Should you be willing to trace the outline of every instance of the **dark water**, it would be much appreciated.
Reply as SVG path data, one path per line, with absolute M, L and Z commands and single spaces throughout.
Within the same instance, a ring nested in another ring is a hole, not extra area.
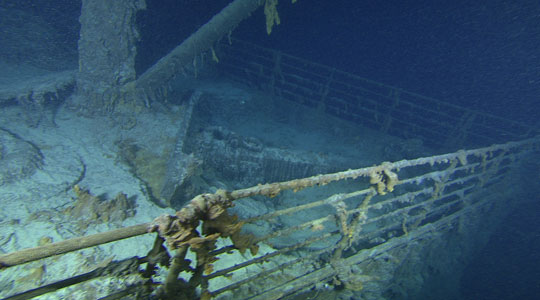
M 270 36 L 266 35 L 265 20 L 261 9 L 242 23 L 232 35 L 267 47 L 276 48 L 288 53 L 425 95 L 505 115 L 511 114 L 512 118 L 538 124 L 540 109 L 537 104 L 537 96 L 540 92 L 540 53 L 540 7 L 536 1 L 427 1 L 379 1 L 375 0 L 355 1 L 300 0 L 293 4 L 288 0 L 281 0 L 278 7 L 282 24 L 275 28 Z M 185 38 L 192 28 L 204 23 L 210 13 L 219 10 L 227 1 L 166 1 L 147 1 L 155 9 L 144 12 L 143 49 L 146 45 L 148 50 L 138 62 L 142 69 Z M 180 8 L 178 2 L 190 2 L 185 9 Z M 149 50 L 150 45 L 157 43 L 159 50 Z M 162 31 L 176 33 L 171 36 Z
M 461 281 L 463 299 L 469 300 L 500 299 L 537 299 L 540 291 L 540 219 L 538 215 L 540 208 L 538 196 L 531 195 L 531 199 L 522 207 L 511 213 L 502 223 L 483 250 L 479 252 L 472 262 L 466 269 Z
M 278 7 L 281 23 L 270 35 L 266 34 L 265 21 L 262 9 L 258 10 L 233 32 L 233 36 L 297 56 L 328 65 L 378 81 L 451 102 L 470 106 L 532 124 L 539 124 L 540 110 L 537 99 L 540 92 L 540 53 L 540 7 L 536 1 L 416 1 L 378 0 L 351 1 L 300 0 L 293 4 L 288 0 L 281 0 Z M 137 19 L 142 38 L 138 50 L 137 67 L 139 74 L 168 52 L 227 4 L 227 0 L 201 0 L 197 1 L 179 0 L 147 0 L 147 10 L 139 12 Z M 78 13 L 81 2 L 60 0 L 54 1 L 7 0 L 0 3 L 0 8 L 18 8 L 42 18 L 62 34 L 60 42 L 67 48 L 75 49 L 78 36 Z
M 472 262 L 467 266 L 461 279 L 461 287 L 463 299 L 467 300 L 500 299 L 537 299 L 540 294 L 540 188 L 538 182 L 540 178 L 539 166 L 532 164 L 523 168 L 521 173 L 522 177 L 520 190 L 515 190 L 515 197 L 521 197 L 521 205 L 510 212 L 494 232 L 486 246 L 474 256 Z
M 262 31 L 256 32 L 257 26 L 243 24 L 237 33 L 270 47 L 278 47 L 290 53 L 355 73 L 372 79 L 408 89 L 426 95 L 479 108 L 501 114 L 512 112 L 512 117 L 537 122 L 540 112 L 537 102 L 540 86 L 538 78 L 540 63 L 538 51 L 540 47 L 540 7 L 536 1 L 425 1 L 379 1 L 375 0 L 359 1 L 319 1 L 299 1 L 292 6 L 286 1 L 281 1 L 287 8 L 282 15 L 282 24 L 269 37 L 265 37 Z M 255 17 L 249 22 L 257 22 Z
M 433 1 L 361 0 L 357 1 L 299 0 L 293 5 L 290 0 L 280 0 L 278 8 L 282 24 L 274 28 L 271 35 L 266 34 L 264 15 L 260 9 L 238 27 L 233 33 L 235 37 L 357 74 L 361 76 L 436 98 L 503 116 L 536 126 L 540 125 L 540 5 L 537 1 Z M 540 194 L 530 191 L 528 204 L 510 213 L 500 226 L 485 248 L 477 254 L 467 268 L 461 282 L 462 299 L 537 299 L 540 294 Z M 141 34 L 137 60 L 138 73 L 142 72 L 174 47 L 230 1 L 224 0 L 181 1 L 177 0 L 147 0 L 148 10 L 140 12 L 137 20 Z M 59 32 L 63 51 L 76 55 L 76 44 L 78 37 L 78 15 L 81 4 L 77 1 L 24 1 L 6 0 L 0 2 L 0 7 L 6 9 L 18 9 L 43 19 Z M 538 168 L 530 170 L 531 185 L 539 185 Z

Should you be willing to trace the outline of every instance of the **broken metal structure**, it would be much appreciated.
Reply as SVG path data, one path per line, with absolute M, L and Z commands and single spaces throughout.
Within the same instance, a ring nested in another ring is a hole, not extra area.
M 238 190 L 220 190 L 195 196 L 174 215 L 164 215 L 146 223 L 0 255 L 0 271 L 29 262 L 146 234 L 155 234 L 155 243 L 148 246 L 148 252 L 122 261 L 111 261 L 89 273 L 79 274 L 6 299 L 27 299 L 100 277 L 134 278 L 129 286 L 109 295 L 106 299 L 153 296 L 164 299 L 281 299 L 304 294 L 309 298 L 326 293 L 332 288 L 342 288 L 367 299 L 384 299 L 412 293 L 422 283 L 407 281 L 416 276 L 397 276 L 405 274 L 427 276 L 430 269 L 445 274 L 444 266 L 434 259 L 435 252 L 451 260 L 471 253 L 452 251 L 456 245 L 478 238 L 478 232 L 491 228 L 519 199 L 513 198 L 509 188 L 521 185 L 519 171 L 532 155 L 537 155 L 540 145 L 537 130 L 516 122 L 432 99 L 278 52 L 236 40 L 213 44 L 230 30 L 226 28 L 222 33 L 206 38 L 204 46 L 188 40 L 135 80 L 131 63 L 134 53 L 120 51 L 127 71 L 119 73 L 100 70 L 115 77 L 100 77 L 113 92 L 99 91 L 100 99 L 86 94 L 96 92 L 86 84 L 98 84 L 84 68 L 84 61 L 104 60 L 87 53 L 81 56 L 82 64 L 77 83 L 77 90 L 106 111 L 133 91 L 142 91 L 142 101 L 148 105 L 167 93 L 166 82 L 199 52 L 205 50 L 215 52 L 220 61 L 216 68 L 231 78 L 274 95 L 389 134 L 405 138 L 419 138 L 432 147 L 452 150 L 447 153 L 310 176 L 319 172 L 311 157 L 267 166 L 277 170 L 263 179 L 277 179 L 284 172 L 303 178 L 258 185 Z M 187 125 L 179 131 L 173 158 L 184 157 L 167 172 L 172 180 L 164 185 L 162 193 L 170 196 L 178 192 L 187 169 L 196 162 L 193 157 L 183 154 Z M 230 212 L 234 204 L 249 198 L 271 202 L 277 199 L 287 207 L 240 220 Z M 270 152 L 247 140 L 243 155 L 252 159 L 256 167 L 273 160 Z M 234 15 L 238 22 L 264 1 L 234 1 L 226 10 L 239 4 L 247 14 Z M 117 5 L 128 5 L 130 16 L 143 7 L 143 1 L 118 1 Z M 208 160 L 217 155 L 220 145 L 218 140 L 215 145 L 207 145 Z M 195 92 L 190 99 L 191 110 L 201 96 Z M 137 34 L 128 30 L 129 39 L 124 41 L 132 45 Z M 93 1 L 83 1 L 82 24 L 85 29 L 85 6 Z M 80 50 L 88 47 L 86 37 L 81 37 Z M 201 27 L 203 36 L 211 32 Z M 192 114 L 188 108 L 186 123 Z M 218 135 L 227 135 L 216 128 Z M 111 79 L 119 84 L 110 86 Z
M 414 94 L 401 90 L 388 92 L 389 87 L 369 81 L 376 89 L 348 82 L 344 91 L 334 86 L 344 86 L 337 75 L 357 80 L 356 76 L 331 69 L 332 80 L 326 79 L 321 84 L 310 79 L 309 67 L 324 67 L 289 56 L 287 65 L 283 57 L 270 63 L 267 69 L 253 61 L 247 64 L 255 69 L 244 68 L 234 62 L 234 53 L 246 48 L 242 46 L 237 49 L 229 49 L 229 58 L 222 56 L 224 72 L 231 72 L 231 77 L 267 89 L 278 95 L 299 101 L 318 100 L 311 105 L 324 105 L 326 111 L 344 117 L 342 113 L 354 113 L 353 109 L 338 110 L 340 104 L 357 107 L 358 113 L 369 108 L 337 97 L 337 92 L 349 97 L 353 88 L 363 92 L 353 99 L 373 103 L 371 119 L 365 120 L 392 134 L 407 136 L 415 133 L 435 146 L 440 140 L 429 137 L 430 129 L 422 130 L 425 123 L 447 126 L 439 121 L 442 114 L 463 121 L 459 129 L 460 143 L 468 144 L 467 137 L 479 137 L 481 129 L 490 125 L 487 120 L 496 119 L 505 134 L 511 134 L 514 140 L 470 150 L 462 150 L 433 156 L 384 163 L 374 166 L 255 186 L 233 191 L 220 190 L 213 194 L 200 194 L 174 215 L 165 215 L 147 223 L 25 250 L 0 256 L 2 269 L 32 261 L 143 234 L 156 234 L 156 243 L 148 247 L 149 253 L 126 260 L 111 263 L 106 267 L 9 298 L 21 299 L 49 292 L 100 276 L 138 276 L 136 283 L 107 299 L 119 299 L 127 295 L 153 295 L 166 299 L 191 299 L 196 296 L 205 299 L 279 299 L 306 293 L 311 296 L 324 292 L 329 286 L 342 287 L 360 295 L 375 295 L 382 298 L 403 293 L 414 284 L 403 282 L 396 274 L 415 270 L 422 274 L 429 268 L 444 268 L 431 258 L 419 265 L 422 256 L 437 252 L 454 259 L 459 254 L 446 252 L 457 243 L 477 238 L 478 229 L 488 230 L 512 205 L 519 205 L 519 199 L 512 200 L 509 187 L 520 185 L 519 171 L 530 156 L 538 153 L 540 142 L 534 129 L 521 131 L 513 129 L 527 126 L 483 113 L 452 106 L 456 114 L 450 114 L 442 108 L 435 110 L 414 104 Z M 281 203 L 289 203 L 288 207 L 241 220 L 228 212 L 235 202 L 254 197 L 268 202 L 279 198 Z M 492 134 L 481 135 L 485 142 L 501 141 L 501 132 L 494 127 Z M 395 107 L 407 106 L 404 116 L 397 110 L 386 109 L 384 100 L 376 103 L 376 97 L 380 97 Z M 161 280 L 155 278 L 159 270 L 165 270 L 167 275 Z M 304 66 L 286 70 L 292 63 Z M 234 262 L 225 258 L 231 255 L 237 255 Z M 265 71 L 270 69 L 274 75 L 265 77 Z M 419 95 L 419 101 L 433 101 Z M 405 118 L 409 113 L 421 118 Z M 194 94 L 191 99 L 195 102 L 200 95 Z M 276 57 L 276 52 L 261 48 Z M 317 93 L 327 96 L 317 98 Z M 448 130 L 448 139 L 453 137 Z

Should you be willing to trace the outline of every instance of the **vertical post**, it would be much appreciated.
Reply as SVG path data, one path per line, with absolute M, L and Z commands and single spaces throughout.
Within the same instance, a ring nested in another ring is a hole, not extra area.
M 113 112 L 118 105 L 134 105 L 135 99 L 130 92 L 136 78 L 135 69 L 136 43 L 139 37 L 135 24 L 136 12 L 146 8 L 145 0 L 83 0 L 80 19 L 81 28 L 78 45 L 79 57 L 79 70 L 77 78 L 77 97 L 73 99 L 75 108 L 87 113 L 100 112 Z

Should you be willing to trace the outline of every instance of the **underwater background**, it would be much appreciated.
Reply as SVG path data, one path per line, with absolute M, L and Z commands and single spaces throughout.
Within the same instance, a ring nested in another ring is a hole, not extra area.
M 255 12 L 253 17 L 242 22 L 234 33 L 238 36 L 262 46 L 278 49 L 286 53 L 324 64 L 374 80 L 447 101 L 507 116 L 533 124 L 538 124 L 539 110 L 536 105 L 539 92 L 538 74 L 540 66 L 538 50 L 540 46 L 538 21 L 540 9 L 536 1 L 374 1 L 315 1 L 280 1 L 282 23 L 274 29 L 270 35 L 266 35 L 262 10 Z M 176 18 L 174 8 L 182 5 L 182 1 L 166 0 L 141 13 L 149 21 L 142 29 L 142 50 L 159 44 L 160 53 L 145 53 L 139 60 L 139 68 L 143 69 L 180 42 L 199 24 L 205 23 L 208 17 L 225 5 L 228 1 L 190 1 L 190 14 L 182 18 Z M 189 18 L 185 35 L 169 35 L 168 39 L 154 32 L 183 32 L 186 25 L 184 19 Z
M 464 107 L 485 112 L 521 122 L 537 129 L 540 125 L 540 4 L 536 1 L 426 1 L 376 1 L 280 0 L 278 7 L 281 23 L 267 35 L 263 10 L 259 9 L 234 30 L 233 36 L 252 43 L 358 75 L 366 78 Z M 536 162 L 523 170 L 524 184 L 517 188 L 528 197 L 509 212 L 496 229 L 484 248 L 476 252 L 463 272 L 459 287 L 460 299 L 537 299 L 540 294 L 540 171 Z M 0 4 L 0 62 L 24 63 L 55 71 L 77 68 L 77 46 L 81 5 L 80 1 L 54 0 L 2 0 Z M 136 74 L 141 74 L 185 39 L 231 1 L 225 0 L 146 0 L 146 9 L 138 12 L 136 23 L 140 34 L 135 61 Z M 30 32 L 41 21 L 54 28 L 55 36 L 46 38 Z M 37 20 L 32 26 L 14 28 L 9 21 L 32 16 Z M 7 119 L 0 105 L 1 125 L 7 126 Z M 25 12 L 16 18 L 12 11 Z M 425 292 L 425 299 L 433 299 Z

